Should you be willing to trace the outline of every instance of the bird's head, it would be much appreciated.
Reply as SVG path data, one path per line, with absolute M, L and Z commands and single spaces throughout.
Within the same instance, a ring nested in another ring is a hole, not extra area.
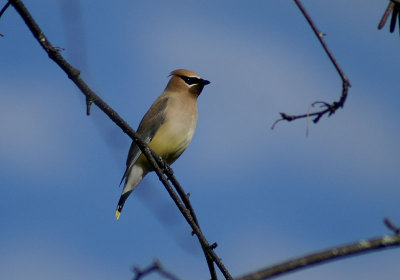
M 203 79 L 197 74 L 189 70 L 183 69 L 179 69 L 171 72 L 169 76 L 172 76 L 167 86 L 166 90 L 186 90 L 188 91 L 196 96 L 200 95 L 201 92 L 204 86 L 210 83 L 208 80 Z

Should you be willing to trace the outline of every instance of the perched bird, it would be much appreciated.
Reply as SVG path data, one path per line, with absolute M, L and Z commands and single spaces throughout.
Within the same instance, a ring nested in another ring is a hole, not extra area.
M 198 116 L 197 105 L 197 99 L 202 91 L 204 86 L 211 82 L 203 79 L 198 75 L 190 70 L 178 69 L 170 73 L 171 78 L 164 91 L 155 101 L 144 116 L 139 125 L 137 132 L 142 139 L 147 142 L 151 149 L 163 158 L 168 164 L 172 164 L 183 152 L 189 144 L 193 136 L 196 126 Z M 121 184 L 125 178 L 124 187 L 116 211 L 116 217 L 118 220 L 126 200 L 130 194 L 152 168 L 144 155 L 133 140 L 129 151 L 126 163 L 126 170 L 122 178 Z

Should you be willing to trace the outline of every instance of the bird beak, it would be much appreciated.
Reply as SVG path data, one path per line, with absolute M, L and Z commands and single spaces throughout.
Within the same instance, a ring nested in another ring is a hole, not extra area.
M 203 85 L 207 85 L 210 84 L 210 81 L 202 79 L 201 80 Z

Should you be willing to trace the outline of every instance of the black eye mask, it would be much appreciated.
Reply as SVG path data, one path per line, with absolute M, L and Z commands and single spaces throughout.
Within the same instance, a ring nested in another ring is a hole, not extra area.
M 179 76 L 179 77 L 183 79 L 186 84 L 191 85 L 196 84 L 201 85 L 205 85 L 209 84 L 209 81 L 208 81 L 195 77 Z

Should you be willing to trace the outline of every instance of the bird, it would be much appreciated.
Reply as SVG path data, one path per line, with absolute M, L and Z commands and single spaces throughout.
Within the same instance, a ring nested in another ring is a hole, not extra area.
M 178 69 L 171 72 L 169 76 L 171 77 L 165 89 L 162 93 L 154 102 L 146 113 L 141 121 L 137 130 L 137 134 L 148 144 L 150 148 L 160 156 L 170 165 L 181 155 L 188 146 L 191 141 L 195 131 L 198 117 L 197 100 L 205 85 L 211 84 L 208 80 L 202 79 L 198 74 L 186 69 Z M 116 219 L 118 220 L 126 200 L 132 192 L 149 172 L 153 170 L 150 164 L 134 140 L 130 147 L 126 162 L 126 169 L 121 180 L 120 186 L 125 179 L 124 187 L 121 194 L 116 211 Z

